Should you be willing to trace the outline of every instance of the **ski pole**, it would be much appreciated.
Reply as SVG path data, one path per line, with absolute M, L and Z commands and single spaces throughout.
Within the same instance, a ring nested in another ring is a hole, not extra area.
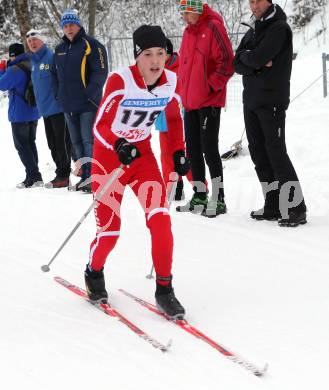
M 51 263 L 55 260 L 58 255 L 84 221 L 90 212 L 94 207 L 96 204 L 102 197 L 110 186 L 116 179 L 118 176 L 124 165 L 122 163 L 115 171 L 111 176 L 109 179 L 101 189 L 99 192 L 97 192 L 92 203 L 80 219 L 73 229 L 66 238 L 54 255 L 48 263 L 41 266 L 41 270 L 44 272 L 49 272 Z
M 177 186 L 179 177 L 180 176 L 176 173 L 171 190 L 168 197 L 168 210 L 170 210 L 171 205 L 175 196 Z M 153 278 L 153 274 L 154 266 L 153 263 L 149 274 L 146 275 L 147 280 L 148 279 L 152 279 Z

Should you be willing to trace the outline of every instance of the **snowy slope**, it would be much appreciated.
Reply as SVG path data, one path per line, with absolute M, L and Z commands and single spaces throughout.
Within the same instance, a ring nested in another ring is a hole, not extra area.
M 225 187 L 229 213 L 213 220 L 171 212 L 175 239 L 174 281 L 177 295 L 186 308 L 188 320 L 207 334 L 258 365 L 269 363 L 269 374 L 260 380 L 226 359 L 206 345 L 142 308 L 119 293 L 117 288 L 123 288 L 149 300 L 153 300 L 154 282 L 144 278 L 150 269 L 150 240 L 139 205 L 128 189 L 124 199 L 122 233 L 117 246 L 106 264 L 106 280 L 111 302 L 143 329 L 164 343 L 173 338 L 171 353 L 164 354 L 154 349 L 122 325 L 96 310 L 79 298 L 52 281 L 57 274 L 83 286 L 83 272 L 88 256 L 88 248 L 95 232 L 94 217 L 90 215 L 52 266 L 49 274 L 43 274 L 40 269 L 50 258 L 90 204 L 91 196 L 60 190 L 35 189 L 17 190 L 14 185 L 25 177 L 13 145 L 5 107 L 0 108 L 1 127 L 0 150 L 3 172 L 0 186 L 1 244 L 0 303 L 2 311 L 0 326 L 0 360 L 2 388 L 8 390 L 23 388 L 36 390 L 74 387 L 81 390 L 93 388 L 152 389 L 156 388 L 248 390 L 252 389 L 299 390 L 326 388 L 329 344 L 329 286 L 328 240 L 329 224 L 328 134 L 329 100 L 322 98 L 322 85 L 320 80 L 306 93 L 292 103 L 287 116 L 287 143 L 289 152 L 301 181 L 309 210 L 309 223 L 297 229 L 283 229 L 271 222 L 257 222 L 249 219 L 249 211 L 262 205 L 262 196 L 245 143 L 242 155 L 237 159 L 225 162 Z M 292 83 L 292 98 L 321 74 L 321 53 L 329 47 L 313 45 L 300 50 L 294 65 Z M 240 137 L 243 129 L 241 106 L 229 108 L 222 116 L 220 147 L 222 153 Z M 47 149 L 43 126 L 40 120 L 38 131 L 38 142 L 41 169 L 45 180 L 52 179 L 54 167 Z

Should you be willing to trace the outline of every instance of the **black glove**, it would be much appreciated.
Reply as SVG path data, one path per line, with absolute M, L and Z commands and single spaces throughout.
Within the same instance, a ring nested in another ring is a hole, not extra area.
M 118 155 L 119 160 L 122 164 L 127 165 L 128 165 L 137 158 L 140 157 L 140 153 L 136 146 L 130 143 L 125 139 L 121 138 L 117 140 L 115 145 L 115 149 Z
M 190 169 L 190 161 L 186 156 L 184 151 L 182 150 L 177 150 L 173 155 L 174 166 L 175 172 L 176 172 L 181 176 L 185 176 L 188 172 Z

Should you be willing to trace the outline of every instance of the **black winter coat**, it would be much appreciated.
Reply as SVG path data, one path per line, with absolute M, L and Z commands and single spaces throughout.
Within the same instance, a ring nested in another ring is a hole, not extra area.
M 65 113 L 76 113 L 96 111 L 100 102 L 102 97 L 103 87 L 107 77 L 108 71 L 107 54 L 104 46 L 95 39 L 87 35 L 82 27 L 72 42 L 65 36 L 62 38 L 63 42 L 58 45 L 55 50 L 54 63 L 55 68 L 54 72 L 57 77 L 57 86 L 54 87 L 57 89 L 57 97 L 63 107 Z
M 266 12 L 261 20 L 256 20 L 255 26 L 250 29 L 243 38 L 236 52 L 234 63 L 235 71 L 243 76 L 243 83 L 244 87 L 243 96 L 243 103 L 250 109 L 268 105 L 282 105 L 288 108 L 290 95 L 290 82 L 293 50 L 292 43 L 292 32 L 286 20 L 286 16 L 282 9 L 277 4 L 273 4 Z M 269 67 L 264 66 L 271 60 L 273 65 Z

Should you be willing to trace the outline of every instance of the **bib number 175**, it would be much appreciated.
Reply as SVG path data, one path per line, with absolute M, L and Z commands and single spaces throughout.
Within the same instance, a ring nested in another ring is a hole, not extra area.
M 162 111 L 155 111 L 151 112 L 138 110 L 123 110 L 123 116 L 121 120 L 122 124 L 128 125 L 132 127 L 138 127 L 143 124 L 144 125 L 148 127 L 153 125 L 154 122 L 161 112 Z

